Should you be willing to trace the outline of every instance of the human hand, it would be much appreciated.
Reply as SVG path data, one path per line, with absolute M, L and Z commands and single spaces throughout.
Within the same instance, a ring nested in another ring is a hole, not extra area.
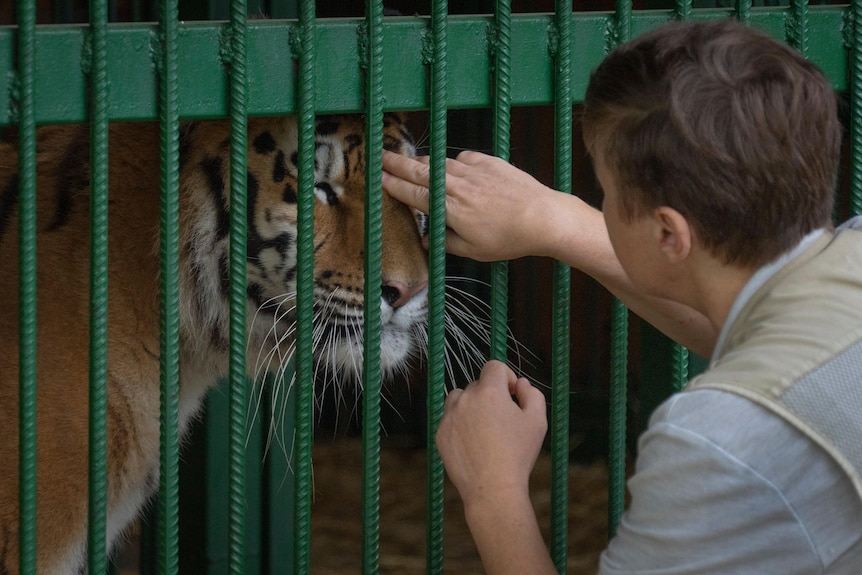
M 529 175 L 501 159 L 478 152 L 466 151 L 460 153 L 456 159 L 446 159 L 446 185 L 447 251 L 481 261 L 491 261 L 513 259 L 528 255 L 549 255 L 550 248 L 545 243 L 555 235 L 548 228 L 559 210 L 555 207 L 563 195 L 545 186 Z M 427 214 L 429 210 L 429 192 L 430 170 L 428 157 L 412 159 L 384 150 L 383 159 L 383 189 L 393 197 Z
M 489 361 L 483 369 L 479 380 L 470 384 L 465 389 L 450 391 L 436 437 L 436 443 L 448 474 L 461 496 L 467 510 L 473 505 L 504 504 L 510 496 L 519 497 L 528 494 L 529 476 L 537 459 L 547 428 L 544 394 L 523 378 L 519 378 L 504 364 L 498 361 Z

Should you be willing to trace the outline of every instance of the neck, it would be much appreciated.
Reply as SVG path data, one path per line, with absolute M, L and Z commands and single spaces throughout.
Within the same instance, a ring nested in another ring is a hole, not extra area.
M 757 269 L 747 267 L 743 268 L 722 263 L 709 256 L 705 256 L 705 260 L 699 265 L 694 268 L 688 288 L 686 296 L 690 305 L 705 315 L 718 333 L 722 330 L 734 301 Z

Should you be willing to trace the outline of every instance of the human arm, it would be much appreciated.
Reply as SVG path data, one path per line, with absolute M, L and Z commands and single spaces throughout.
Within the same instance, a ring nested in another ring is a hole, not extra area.
M 553 257 L 595 278 L 631 309 L 671 338 L 703 356 L 710 357 L 718 335 L 717 330 L 703 314 L 685 305 L 666 299 L 642 294 L 631 283 L 613 250 L 602 213 L 575 196 L 559 193 L 503 160 L 477 152 L 462 152 L 457 159 L 446 160 L 446 185 L 447 251 L 481 261 L 513 259 L 529 255 Z M 383 152 L 383 187 L 391 196 L 428 214 L 429 204 L 429 168 L 426 159 L 413 160 L 390 152 Z
M 544 395 L 525 379 L 518 377 L 502 363 L 493 361 L 486 364 L 479 379 L 462 390 L 454 390 L 449 395 L 436 438 L 437 446 L 449 476 L 462 498 L 466 519 L 488 575 L 525 574 L 552 574 L 556 571 L 541 535 L 529 495 L 529 477 L 539 453 L 547 428 Z

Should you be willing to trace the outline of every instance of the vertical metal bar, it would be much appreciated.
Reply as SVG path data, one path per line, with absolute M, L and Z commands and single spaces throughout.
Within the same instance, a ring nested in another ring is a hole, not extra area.
M 161 175 L 162 196 L 161 201 L 161 315 L 160 364 L 161 378 L 160 401 L 161 405 L 160 426 L 160 484 L 158 541 L 161 573 L 166 575 L 178 573 L 178 545 L 179 461 L 178 433 L 179 405 L 179 321 L 178 316 L 179 302 L 178 279 L 179 253 L 179 202 L 178 198 L 179 178 L 178 164 L 179 152 L 178 78 L 177 68 L 178 13 L 176 0 L 162 0 L 161 11 L 159 52 L 160 58 L 160 75 Z
M 231 48 L 230 55 L 230 166 L 230 344 L 229 367 L 230 390 L 229 397 L 229 572 L 234 575 L 241 575 L 245 572 L 246 546 L 246 508 L 245 487 L 246 479 L 245 444 L 247 405 L 247 379 L 245 362 L 246 336 L 246 321 L 247 197 L 247 125 L 246 33 L 247 13 L 245 0 L 231 0 L 230 23 Z
M 687 383 L 689 375 L 689 351 L 684 347 L 674 343 L 672 354 L 672 363 L 671 367 L 672 375 L 673 388 L 677 391 L 681 390 Z M 687 21 L 691 19 L 693 10 L 693 4 L 692 0 L 676 0 L 675 5 L 675 15 L 678 20 Z
M 312 322 L 313 308 L 314 228 L 315 100 L 315 4 L 313 0 L 303 0 L 300 6 L 299 99 L 298 107 L 299 113 L 298 159 L 299 163 L 298 193 L 297 286 L 297 317 L 296 401 L 295 514 L 294 520 L 295 538 L 295 573 L 300 574 L 310 573 L 310 539 L 312 431 L 314 393 L 313 388 Z
M 862 215 L 862 0 L 853 0 L 852 4 L 853 26 L 851 76 L 851 170 L 850 203 L 851 215 Z
M 553 317 L 551 417 L 552 483 L 551 493 L 552 513 L 550 551 L 557 570 L 561 574 L 566 574 L 568 543 L 568 471 L 569 449 L 569 395 L 571 268 L 562 262 L 554 262 Z M 555 20 L 556 39 L 555 62 L 555 121 L 556 129 L 555 188 L 563 193 L 572 193 L 572 140 L 571 43 L 572 14 L 570 0 L 557 0 Z
M 445 242 L 446 218 L 445 206 L 447 119 L 447 39 L 448 7 L 446 0 L 433 0 L 431 30 L 433 41 L 433 59 L 431 67 L 430 121 L 431 127 L 430 154 L 429 287 L 429 324 L 427 426 L 428 447 L 427 452 L 427 522 L 426 573 L 440 575 L 443 571 L 443 528 L 444 512 L 443 503 L 444 469 L 433 439 L 442 417 L 445 394 L 445 285 L 446 265 Z
M 17 5 L 18 40 L 19 120 L 19 277 L 19 460 L 19 572 L 23 574 L 36 574 L 36 446 L 37 334 L 37 278 L 36 255 L 37 249 L 36 182 L 36 148 L 34 96 L 36 0 L 20 0 Z
M 626 458 L 625 459 L 626 438 L 628 331 L 628 310 L 618 299 L 613 302 L 612 318 L 610 386 L 609 475 L 609 533 L 611 537 L 615 535 L 624 507 Z M 614 37 L 619 44 L 629 40 L 631 32 L 631 19 L 632 5 L 631 0 L 617 0 L 614 22 Z
M 675 15 L 677 19 L 683 21 L 687 21 L 691 19 L 692 15 L 693 8 L 693 4 L 692 0 L 675 0 Z
M 746 23 L 750 23 L 751 18 L 752 4 L 752 0 L 737 0 L 737 17 L 740 22 Z
M 380 351 L 381 311 L 379 300 L 382 281 L 381 257 L 382 237 L 382 170 L 381 166 L 383 110 L 383 5 L 381 0 L 366 0 L 366 11 L 368 58 L 366 65 L 366 171 L 364 312 L 363 407 L 363 468 L 364 472 L 363 521 L 364 539 L 362 553 L 363 574 L 376 574 L 379 568 L 379 499 L 380 443 L 380 400 L 381 384 Z
M 495 17 L 496 28 L 494 70 L 494 131 L 493 154 L 505 160 L 509 161 L 510 121 L 511 100 L 510 96 L 511 66 L 510 56 L 511 34 L 511 0 L 496 0 Z M 492 358 L 503 361 L 507 360 L 508 310 L 508 262 L 494 262 L 491 271 L 491 313 L 492 317 L 490 354 Z
M 787 37 L 789 44 L 795 48 L 803 57 L 808 58 L 810 32 L 809 9 L 808 0 L 792 0 L 790 18 L 787 31 Z
M 107 22 L 108 10 L 105 0 L 90 0 L 90 20 L 91 62 L 90 66 L 91 94 L 91 154 L 90 203 L 91 232 L 90 293 L 90 379 L 89 402 L 89 471 L 88 564 L 90 573 L 104 573 L 106 569 L 107 473 L 106 423 L 107 413 L 107 344 L 108 265 L 108 91 L 106 58 L 107 46 Z

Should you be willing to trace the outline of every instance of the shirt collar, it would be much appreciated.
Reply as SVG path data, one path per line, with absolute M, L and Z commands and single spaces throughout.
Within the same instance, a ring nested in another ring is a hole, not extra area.
M 720 355 L 730 328 L 747 302 L 771 277 L 810 246 L 826 232 L 822 228 L 811 232 L 805 236 L 795 248 L 783 254 L 754 273 L 736 297 L 724 323 L 712 355 L 713 362 Z M 859 219 L 862 224 L 862 218 Z

